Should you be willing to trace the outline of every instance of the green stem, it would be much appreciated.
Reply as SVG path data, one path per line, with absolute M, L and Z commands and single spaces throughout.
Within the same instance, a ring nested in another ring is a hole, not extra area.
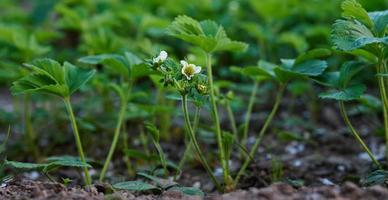
M 188 158 L 191 153 L 193 145 L 192 143 L 193 143 L 191 139 L 190 138 L 188 143 L 187 141 L 187 146 L 182 158 L 179 163 L 178 166 L 178 167 L 182 172 L 182 169 L 184 165 L 188 159 Z M 196 109 L 194 117 L 193 132 L 195 133 L 197 129 L 199 123 L 200 107 L 196 107 Z M 179 172 L 175 175 L 174 180 L 176 180 L 179 174 Z
M 386 161 L 388 161 L 388 102 L 387 91 L 385 85 L 384 80 L 382 76 L 378 76 L 378 82 L 383 109 L 384 126 L 386 147 Z M 380 73 L 386 73 L 384 60 L 380 59 L 379 58 L 379 62 L 377 66 L 377 72 Z
M 35 141 L 36 138 L 35 135 L 32 125 L 31 118 L 31 112 L 30 100 L 30 96 L 31 95 L 28 94 L 24 95 L 23 103 L 24 105 L 24 115 L 25 129 L 26 137 L 28 145 L 27 145 L 30 151 L 32 151 L 33 154 L 36 160 L 38 160 L 40 159 L 39 152 L 36 146 Z
M 123 142 L 124 154 L 123 159 L 126 165 L 128 174 L 129 176 L 133 176 L 134 175 L 134 171 L 129 156 L 126 155 L 124 151 L 128 149 L 129 148 L 128 145 L 127 126 L 125 122 L 123 122 L 122 128 L 123 132 L 122 137 Z
M 120 110 L 118 120 L 115 131 L 114 136 L 108 155 L 106 159 L 102 170 L 100 176 L 99 181 L 103 181 L 105 177 L 107 171 L 111 160 L 113 155 L 118 141 L 123 120 L 125 116 L 127 105 L 127 101 L 126 99 L 122 99 L 121 102 Z
M 74 135 L 76 142 L 78 152 L 82 163 L 85 165 L 83 169 L 84 171 L 85 181 L 86 185 L 91 185 L 91 178 L 89 174 L 88 168 L 86 166 L 86 162 L 82 145 L 79 133 L 78 128 L 74 114 L 69 97 L 66 97 L 62 100 L 64 100 L 65 105 L 68 112 L 69 116 L 72 126 Z
M 246 113 L 246 115 L 244 123 L 243 136 L 241 141 L 241 145 L 245 146 L 246 145 L 246 141 L 248 137 L 249 127 L 251 115 L 252 111 L 256 96 L 257 88 L 258 90 L 258 83 L 259 82 L 255 81 L 253 89 L 252 89 Z
M 200 147 L 197 141 L 196 136 L 191 125 L 191 123 L 189 117 L 187 106 L 187 97 L 186 95 L 182 95 L 182 108 L 186 125 L 190 138 L 199 158 L 202 164 L 206 170 L 217 189 L 217 190 L 222 191 L 222 189 L 220 185 L 217 180 L 213 174 L 211 169 L 205 157 L 202 152 Z
M 234 181 L 234 186 L 236 186 L 239 180 L 244 173 L 246 169 L 251 161 L 262 139 L 269 125 L 272 121 L 277 111 L 279 106 L 284 92 L 285 86 L 286 85 L 282 85 L 279 90 L 278 94 L 277 94 L 275 102 L 272 109 L 263 126 L 260 132 L 258 137 L 255 142 L 250 151 L 249 156 L 247 156 L 245 161 L 239 171 Z
M 218 114 L 218 110 L 216 102 L 214 88 L 212 71 L 211 60 L 211 54 L 207 53 L 206 52 L 207 73 L 209 82 L 210 92 L 210 98 L 212 110 L 212 113 L 214 120 L 216 131 L 216 135 L 218 146 L 219 153 L 219 157 L 221 164 L 223 172 L 223 176 L 225 184 L 229 186 L 229 171 L 228 162 L 226 159 L 224 146 L 223 141 L 223 136 L 220 123 Z
M 226 105 L 228 116 L 230 121 L 233 134 L 235 137 L 236 139 L 238 136 L 238 132 L 235 119 L 234 116 L 233 111 L 230 104 L 229 100 L 227 100 Z
M 353 135 L 367 153 L 373 162 L 380 168 L 381 168 L 381 166 L 379 162 L 377 160 L 373 155 L 370 150 L 361 138 L 358 133 L 353 126 L 350 121 L 346 112 L 345 106 L 343 101 L 340 101 L 339 104 L 341 115 L 345 122 L 348 127 Z

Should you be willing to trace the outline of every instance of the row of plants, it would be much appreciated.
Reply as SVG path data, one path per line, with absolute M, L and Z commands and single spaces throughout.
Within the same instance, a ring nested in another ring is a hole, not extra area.
M 260 60 L 253 64 L 258 57 L 250 58 L 256 49 L 243 42 L 232 40 L 222 26 L 211 20 L 198 21 L 185 15 L 180 15 L 162 32 L 145 28 L 156 23 L 163 27 L 168 21 L 147 16 L 121 16 L 124 21 L 128 20 L 136 24 L 136 47 L 131 51 L 118 50 L 129 42 L 113 32 L 117 27 L 108 13 L 89 18 L 87 13 L 97 9 L 90 3 L 80 9 L 71 10 L 66 3 L 56 5 L 56 10 L 64 16 L 59 23 L 62 28 L 81 33 L 81 41 L 78 49 L 85 57 L 73 55 L 69 52 L 51 51 L 59 54 L 60 60 L 77 57 L 80 68 L 69 62 L 61 63 L 53 59 L 38 58 L 50 52 L 50 48 L 38 43 L 35 37 L 18 28 L 0 27 L 1 37 L 16 49 L 17 58 L 9 57 L 9 67 L 20 61 L 25 62 L 24 68 L 17 68 L 8 78 L 13 81 L 11 89 L 12 94 L 22 96 L 25 145 L 38 161 L 42 161 L 42 153 L 37 144 L 39 136 L 33 127 L 40 125 L 31 121 L 31 99 L 46 102 L 51 112 L 60 113 L 61 106 L 50 102 L 57 102 L 54 98 L 38 95 L 38 93 L 50 94 L 62 100 L 67 116 L 59 120 L 69 120 L 79 157 L 62 156 L 48 158 L 37 164 L 4 160 L 5 165 L 18 169 L 39 170 L 52 179 L 48 172 L 62 166 L 82 168 L 85 186 L 92 184 L 94 179 L 89 172 L 93 162 L 93 155 L 84 155 L 85 140 L 80 130 L 96 129 L 83 120 L 77 119 L 72 102 L 81 100 L 80 114 L 85 107 L 89 115 L 89 122 L 97 124 L 105 118 L 99 119 L 94 114 L 111 113 L 114 120 L 111 143 L 108 151 L 103 150 L 105 157 L 98 180 L 104 182 L 118 146 L 124 154 L 122 159 L 129 176 L 134 175 L 137 167 L 131 159 L 157 160 L 155 168 L 137 175 L 152 181 L 154 185 L 139 181 L 127 181 L 114 184 L 113 188 L 132 190 L 161 190 L 178 189 L 187 194 L 203 194 L 196 189 L 178 186 L 175 182 L 163 183 L 160 178 L 173 177 L 176 182 L 190 159 L 198 159 L 219 192 L 234 191 L 254 158 L 261 143 L 278 111 L 287 89 L 296 81 L 310 85 L 314 83 L 329 87 L 329 91 L 320 94 L 320 98 L 337 100 L 345 124 L 378 169 L 383 170 L 384 166 L 375 157 L 351 123 L 344 102 L 365 99 L 364 93 L 367 87 L 361 83 L 372 80 L 378 82 L 386 143 L 388 162 L 388 104 L 385 78 L 387 74 L 387 28 L 388 12 L 367 12 L 356 0 L 346 0 L 341 3 L 342 17 L 333 24 L 330 36 L 335 49 L 321 48 L 319 44 L 309 46 L 307 41 L 295 33 L 279 32 L 288 23 L 278 24 L 280 19 L 296 11 L 282 10 L 275 16 L 263 13 L 278 5 L 279 1 L 267 1 L 267 7 L 255 6 L 255 1 L 249 2 L 263 19 L 263 26 L 245 22 L 241 28 L 254 35 L 260 48 Z M 181 128 L 184 132 L 185 150 L 178 164 L 171 162 L 161 144 L 161 140 L 168 140 L 171 121 L 177 101 L 181 106 L 180 116 L 184 123 Z M 223 65 L 228 58 L 232 54 L 236 63 L 230 64 L 228 76 L 250 80 L 249 97 L 244 119 L 236 121 L 233 106 L 238 98 L 230 87 L 233 81 L 223 81 L 218 65 Z M 251 128 L 251 118 L 261 85 L 270 85 L 275 92 L 272 108 L 254 137 L 253 145 L 247 142 Z M 216 146 L 217 157 L 211 160 L 201 146 L 198 133 L 201 124 L 201 109 L 211 114 L 211 123 L 207 125 Z M 141 151 L 133 149 L 129 141 L 133 135 L 128 133 L 128 124 L 140 127 L 139 141 L 145 148 Z M 156 34 L 160 39 L 165 32 L 174 43 L 180 43 L 179 48 L 151 42 L 144 34 Z M 290 44 L 296 56 L 291 59 L 286 53 L 276 48 L 280 42 Z M 226 107 L 230 127 L 223 126 L 220 118 L 220 107 Z M 242 163 L 238 171 L 230 171 L 230 159 L 238 159 Z M 150 105 L 149 100 L 138 101 L 155 92 L 157 93 L 156 103 Z M 329 68 L 334 60 L 342 64 L 338 71 Z M 220 166 L 222 174 L 219 178 L 214 174 L 215 166 Z M 156 150 L 156 158 L 149 151 L 149 141 Z M 336 59 L 340 55 L 349 54 L 351 59 Z M 86 94 L 81 97 L 73 93 L 81 89 Z M 375 67 L 375 72 L 371 74 L 361 72 L 370 72 L 370 66 Z M 92 107 L 88 108 L 87 104 L 93 102 L 93 97 L 97 100 Z M 278 61 L 278 54 L 285 55 Z M 101 106 L 99 113 L 93 110 Z M 116 97 L 111 99 L 112 90 Z M 113 30 L 101 28 L 96 27 L 109 27 Z M 54 34 L 45 36 L 55 38 Z M 92 142 L 88 147 L 93 150 Z M 11 69 L 4 67 L 5 72 Z M 239 154 L 238 158 L 231 157 Z M 53 116 L 62 114 L 49 114 Z

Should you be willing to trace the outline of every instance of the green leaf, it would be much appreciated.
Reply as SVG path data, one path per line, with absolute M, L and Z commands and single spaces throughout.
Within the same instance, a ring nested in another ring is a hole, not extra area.
M 147 174 L 147 173 L 140 172 L 136 174 L 140 176 L 141 176 L 154 182 L 159 187 L 163 189 L 167 189 L 169 188 L 177 185 L 177 183 L 173 181 L 167 179 L 163 179 L 152 175 Z
M 385 34 L 387 32 L 388 20 L 388 10 L 384 10 L 386 11 L 382 11 L 372 12 L 368 13 L 370 17 L 374 24 L 374 27 L 377 32 L 380 36 Z
M 340 72 L 336 71 L 337 72 L 327 72 L 317 77 L 314 77 L 313 80 L 318 83 L 325 86 L 329 87 L 333 87 L 335 88 L 339 87 L 339 82 Z
M 24 162 L 10 161 L 6 160 L 5 163 L 5 165 L 9 166 L 16 169 L 29 170 L 37 170 L 41 171 L 42 170 L 50 164 L 43 163 L 45 164 L 30 163 Z
M 43 58 L 45 59 L 41 59 L 35 60 L 30 64 L 23 64 L 26 66 L 30 68 L 38 74 L 40 74 L 45 75 L 53 80 L 57 84 L 63 84 L 65 83 L 65 79 L 62 66 L 56 61 L 51 59 Z
M 195 187 L 186 187 L 179 186 L 175 187 L 172 187 L 170 190 L 178 191 L 182 193 L 183 195 L 192 196 L 198 196 L 203 197 L 205 196 L 204 192 L 200 189 Z
M 362 62 L 351 61 L 343 64 L 340 69 L 340 73 L 338 83 L 338 87 L 342 88 L 347 86 L 352 78 L 361 71 L 361 70 L 365 68 L 366 64 Z
M 160 132 L 158 128 L 152 123 L 148 122 L 145 122 L 145 127 L 147 130 L 147 131 L 152 137 L 156 142 L 159 142 L 160 136 Z
M 371 186 L 375 185 L 386 184 L 388 181 L 388 171 L 382 170 L 376 170 L 367 176 L 365 180 L 363 180 L 363 184 L 367 186 Z
M 319 94 L 319 97 L 325 99 L 331 99 L 343 101 L 348 101 L 352 100 L 359 99 L 362 94 L 364 93 L 366 89 L 365 85 L 359 84 L 358 85 L 354 85 L 344 89 L 331 91 L 332 92 L 323 93 Z
M 78 157 L 70 156 L 53 156 L 46 159 L 49 163 L 51 165 L 63 166 L 70 167 L 83 167 L 92 168 L 92 166 L 90 164 L 86 163 L 84 164 Z
M 341 7 L 343 10 L 342 16 L 347 19 L 352 20 L 356 20 L 362 23 L 369 28 L 373 28 L 373 23 L 368 14 L 366 10 L 355 0 L 345 0 L 341 5 Z
M 314 49 L 306 52 L 300 55 L 295 59 L 295 63 L 302 63 L 306 61 L 318 58 L 327 57 L 331 55 L 331 51 L 329 49 L 319 48 L 318 49 Z
M 94 71 L 82 71 L 73 65 L 67 62 L 65 62 L 63 67 L 57 62 L 50 59 L 39 59 L 34 61 L 30 64 L 25 65 L 30 68 L 32 72 L 26 76 L 13 83 L 11 90 L 14 95 L 26 93 L 30 93 L 39 92 L 53 94 L 62 97 L 68 97 L 78 89 L 90 79 L 94 75 Z
M 66 81 L 66 84 L 69 89 L 69 95 L 73 94 L 76 91 L 81 87 L 93 77 L 95 73 L 95 70 L 86 71 L 82 70 L 68 62 L 65 62 L 64 65 Z
M 167 29 L 167 33 L 172 36 L 193 44 L 199 47 L 203 50 L 209 53 L 219 51 L 243 51 L 247 49 L 247 44 L 229 39 L 223 27 L 212 21 L 208 20 L 203 21 L 199 22 L 194 19 L 184 15 L 179 15 L 181 16 L 176 17 L 172 23 Z
M 306 76 L 310 76 L 315 77 L 321 75 L 327 67 L 327 62 L 322 60 L 308 60 L 300 62 L 301 63 L 296 63 L 294 59 L 282 59 L 281 61 L 282 63 L 281 67 L 279 67 L 274 70 L 278 80 L 284 83 L 292 79 L 305 77 Z
M 341 50 L 348 51 L 364 47 L 368 45 L 381 43 L 387 45 L 388 43 L 388 37 L 381 37 L 375 36 L 371 30 L 371 27 L 356 20 L 352 20 L 348 18 L 345 20 L 337 20 L 333 26 L 333 30 L 331 36 L 333 44 L 334 42 L 335 47 Z M 381 18 L 383 22 L 385 18 Z M 379 34 L 382 36 L 385 34 Z
M 142 181 L 125 181 L 127 182 L 123 182 L 112 184 L 113 188 L 121 190 L 138 191 L 158 190 L 160 190 L 159 188 L 153 185 L 146 183 Z
M 78 61 L 82 63 L 89 64 L 93 65 L 102 64 L 103 61 L 107 59 L 121 59 L 121 56 L 116 54 L 99 54 L 101 55 L 96 55 L 86 56 L 78 59 Z
M 107 69 L 108 73 L 114 74 L 115 75 L 119 75 L 124 76 L 128 81 L 130 74 L 129 63 L 127 58 L 120 55 L 114 54 L 99 54 L 101 55 L 88 56 L 80 58 L 78 61 L 83 63 L 95 65 L 100 64 L 104 66 Z

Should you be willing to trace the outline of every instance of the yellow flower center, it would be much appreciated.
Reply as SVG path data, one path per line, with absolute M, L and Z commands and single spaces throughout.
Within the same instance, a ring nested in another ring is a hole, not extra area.
M 185 66 L 184 73 L 188 76 L 190 76 L 194 74 L 195 73 L 194 66 L 190 65 L 189 64 L 186 68 Z

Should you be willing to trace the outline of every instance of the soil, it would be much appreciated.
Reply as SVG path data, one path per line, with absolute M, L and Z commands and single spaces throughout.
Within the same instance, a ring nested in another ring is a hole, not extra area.
M 98 187 L 94 186 L 87 189 L 83 189 L 78 187 L 66 187 L 62 184 L 25 180 L 16 180 L 4 185 L 0 188 L 0 196 L 2 200 L 27 200 L 31 199 L 42 200 L 50 199 L 69 200 L 132 200 L 136 199 L 141 200 L 179 200 L 177 199 L 192 200 L 203 199 L 201 196 L 187 196 L 175 191 L 168 191 L 158 195 L 154 194 L 146 194 L 134 193 L 123 191 L 117 191 L 110 194 L 105 194 L 98 191 Z M 326 186 L 304 187 L 296 189 L 287 184 L 281 183 L 273 184 L 270 186 L 262 188 L 250 188 L 246 190 L 240 190 L 222 195 L 218 194 L 207 194 L 204 199 L 212 200 L 233 200 L 248 199 L 253 200 L 257 199 L 270 200 L 284 200 L 282 199 L 299 200 L 303 199 L 310 200 L 319 200 L 323 199 L 342 200 L 379 200 L 388 198 L 388 189 L 381 186 L 374 186 L 367 188 L 361 188 L 351 182 L 347 182 L 341 186 Z

